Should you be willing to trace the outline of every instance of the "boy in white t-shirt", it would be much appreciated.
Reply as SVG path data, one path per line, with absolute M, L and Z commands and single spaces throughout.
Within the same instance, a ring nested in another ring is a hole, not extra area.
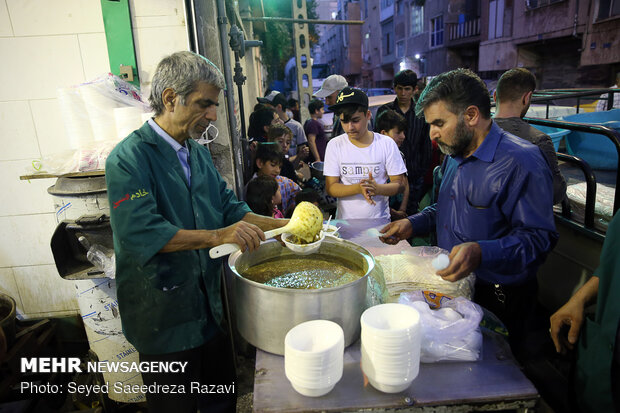
M 339 93 L 335 104 L 329 107 L 339 118 L 345 133 L 334 138 L 328 142 L 325 155 L 324 172 L 327 194 L 337 198 L 337 219 L 390 218 L 388 197 L 404 191 L 402 176 L 406 173 L 406 168 L 394 139 L 368 130 L 368 124 L 371 114 L 368 108 L 368 98 L 362 90 L 347 87 Z

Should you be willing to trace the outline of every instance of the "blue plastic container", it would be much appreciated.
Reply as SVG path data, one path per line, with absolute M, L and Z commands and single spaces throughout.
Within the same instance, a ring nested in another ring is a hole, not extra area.
M 607 137 L 602 135 L 577 131 L 571 131 L 566 137 L 566 147 L 569 154 L 582 158 L 594 169 L 609 170 L 616 170 L 618 166 L 618 155 L 615 146 Z M 605 126 L 615 130 L 620 133 L 620 108 L 608 111 L 577 114 L 564 117 L 561 119 L 571 122 Z
M 563 138 L 570 133 L 570 130 L 562 129 L 557 128 L 553 127 L 538 125 L 530 125 L 551 137 L 553 143 L 555 151 L 557 152 L 560 144 Z

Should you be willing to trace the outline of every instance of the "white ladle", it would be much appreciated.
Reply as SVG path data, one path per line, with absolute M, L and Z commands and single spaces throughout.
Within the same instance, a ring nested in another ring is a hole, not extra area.
M 322 228 L 322 214 L 319 208 L 315 205 L 305 201 L 298 204 L 295 209 L 289 222 L 285 226 L 264 232 L 266 240 L 284 233 L 290 233 L 308 242 L 313 242 L 315 238 L 320 232 Z M 240 249 L 239 245 L 235 243 L 226 243 L 212 248 L 208 251 L 211 258 L 218 258 L 232 253 Z

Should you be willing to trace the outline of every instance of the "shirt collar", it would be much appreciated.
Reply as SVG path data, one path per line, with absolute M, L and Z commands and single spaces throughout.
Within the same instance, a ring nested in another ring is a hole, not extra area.
M 502 135 L 503 131 L 494 121 L 492 123 L 490 130 L 483 141 L 480 145 L 474 152 L 471 156 L 465 159 L 459 156 L 455 156 L 454 159 L 461 163 L 472 157 L 474 157 L 482 161 L 489 163 L 493 161 L 500 139 Z
M 169 144 L 171 145 L 173 149 L 177 152 L 182 149 L 188 150 L 186 144 L 182 145 L 177 141 L 175 140 L 166 132 L 151 118 L 147 121 L 153 130 Z

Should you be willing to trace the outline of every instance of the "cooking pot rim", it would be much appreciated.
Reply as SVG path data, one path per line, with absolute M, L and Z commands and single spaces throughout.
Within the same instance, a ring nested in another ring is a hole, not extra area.
M 239 256 L 244 253 L 241 251 L 237 251 L 230 255 L 228 260 L 228 264 L 232 272 L 235 276 L 243 281 L 262 289 L 277 292 L 284 292 L 296 294 L 317 294 L 326 293 L 348 288 L 361 282 L 366 282 L 369 275 L 374 269 L 376 265 L 376 262 L 373 255 L 363 247 L 351 242 L 344 240 L 355 245 L 364 251 L 364 258 L 368 263 L 368 269 L 363 276 L 356 280 L 340 286 L 314 289 L 301 289 L 277 287 L 269 286 L 243 277 L 236 269 L 235 263 Z

